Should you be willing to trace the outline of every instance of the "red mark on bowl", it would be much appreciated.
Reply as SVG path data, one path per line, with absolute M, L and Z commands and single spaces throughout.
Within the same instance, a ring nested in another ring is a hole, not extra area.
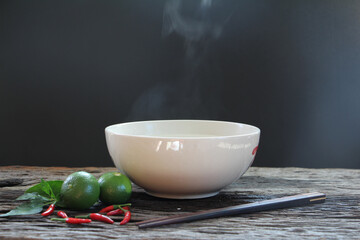
M 253 149 L 252 154 L 253 155 L 255 155 L 258 149 L 258 146 L 257 146 Z

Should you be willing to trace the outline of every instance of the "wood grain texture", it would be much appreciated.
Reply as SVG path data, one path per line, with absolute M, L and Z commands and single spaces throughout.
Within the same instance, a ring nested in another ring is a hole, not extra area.
M 360 170 L 340 169 L 269 168 L 259 168 L 253 167 L 241 178 L 214 197 L 196 200 L 168 200 L 151 197 L 138 187 L 134 186 L 131 202 L 133 215 L 132 220 L 128 225 L 123 226 L 94 222 L 87 225 L 75 226 L 62 223 L 53 222 L 39 214 L 26 216 L 17 216 L 6 218 L 0 218 L 0 239 L 59 239 L 70 238 L 93 239 L 245 239 L 286 239 L 290 238 L 359 239 L 360 213 Z M 170 225 L 151 229 L 138 229 L 134 222 L 164 216 L 170 216 L 176 214 L 229 206 L 307 192 L 324 192 L 327 196 L 326 203 L 295 208 L 278 210 L 237 216 L 205 220 L 189 223 Z M 20 203 L 13 200 L 19 196 L 29 187 L 39 182 L 41 178 L 48 180 L 64 180 L 68 174 L 80 170 L 88 171 L 98 178 L 102 173 L 116 170 L 112 168 L 96 168 L 92 167 L 82 168 L 9 166 L 0 168 L 0 180 L 13 179 L 18 179 L 18 185 L 0 187 L 0 213 L 6 212 Z M 66 211 L 72 216 L 81 212 Z M 101 206 L 96 206 L 93 211 L 99 210 Z M 114 218 L 119 221 L 121 217 Z

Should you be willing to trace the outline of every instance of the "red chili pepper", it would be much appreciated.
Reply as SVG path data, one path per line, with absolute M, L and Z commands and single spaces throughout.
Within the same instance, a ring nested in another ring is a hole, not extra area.
M 125 215 L 124 219 L 120 222 L 120 225 L 123 225 L 129 222 L 131 218 L 131 212 L 129 210 L 125 210 Z
M 73 218 L 53 218 L 50 220 L 59 221 L 65 222 L 71 224 L 76 224 L 89 223 L 93 220 L 89 219 Z
M 89 218 L 96 221 L 101 221 L 107 223 L 113 224 L 114 222 L 110 217 L 103 215 L 99 213 L 91 213 L 91 214 L 79 216 L 76 216 L 76 218 Z
M 111 205 L 100 210 L 99 213 L 106 213 L 113 210 L 117 209 L 121 209 L 123 207 L 127 206 L 131 206 L 131 204 L 129 203 L 125 204 L 115 205 Z
M 104 213 L 114 210 L 114 206 L 116 205 L 111 205 L 109 206 L 104 208 L 99 211 L 99 213 Z
M 54 211 L 55 207 L 55 204 L 50 204 L 50 205 L 47 210 L 42 213 L 41 215 L 43 216 L 47 216 L 51 215 Z
M 121 209 L 117 209 L 112 211 L 111 211 L 107 213 L 108 216 L 112 216 L 119 215 L 123 214 L 125 212 Z M 123 209 L 127 210 L 131 209 L 127 206 L 123 207 Z
M 91 213 L 90 215 L 90 219 L 98 221 L 101 221 L 107 223 L 112 224 L 115 222 L 112 219 L 106 216 L 102 215 L 98 213 Z
M 68 218 L 67 214 L 63 211 L 58 211 L 57 214 L 58 216 L 64 218 Z

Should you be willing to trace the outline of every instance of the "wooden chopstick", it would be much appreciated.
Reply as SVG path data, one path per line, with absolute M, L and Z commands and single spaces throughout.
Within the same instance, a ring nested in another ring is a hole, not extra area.
M 309 193 L 290 196 L 268 200 L 228 207 L 209 210 L 202 211 L 191 213 L 181 214 L 168 217 L 165 217 L 142 221 L 135 224 L 140 228 L 154 227 L 163 225 L 194 221 L 225 216 L 229 216 L 239 214 L 249 213 L 285 208 L 296 207 L 311 204 L 319 203 L 323 203 L 326 199 L 326 195 L 322 193 L 315 192 L 313 193 Z

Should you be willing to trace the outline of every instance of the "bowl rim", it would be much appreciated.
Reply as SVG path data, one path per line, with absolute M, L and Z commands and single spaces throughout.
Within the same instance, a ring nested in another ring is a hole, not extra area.
M 260 136 L 261 131 L 258 127 L 248 124 L 236 122 L 229 121 L 211 120 L 189 119 L 171 119 L 169 120 L 153 120 L 135 121 L 120 123 L 110 125 L 105 128 L 105 133 L 110 133 L 113 135 L 132 137 L 139 138 L 162 139 L 217 139 L 230 138 L 243 137 L 255 135 L 259 134 Z M 159 136 L 155 135 L 151 136 L 150 135 L 128 134 L 124 134 L 118 133 L 112 130 L 112 128 L 113 128 L 120 125 L 126 125 L 142 123 L 159 122 L 187 122 L 185 121 L 192 122 L 215 122 L 229 124 L 241 125 L 243 126 L 252 128 L 254 131 L 250 133 L 242 134 L 229 135 L 209 136 L 171 136 L 173 137 L 167 136 Z

